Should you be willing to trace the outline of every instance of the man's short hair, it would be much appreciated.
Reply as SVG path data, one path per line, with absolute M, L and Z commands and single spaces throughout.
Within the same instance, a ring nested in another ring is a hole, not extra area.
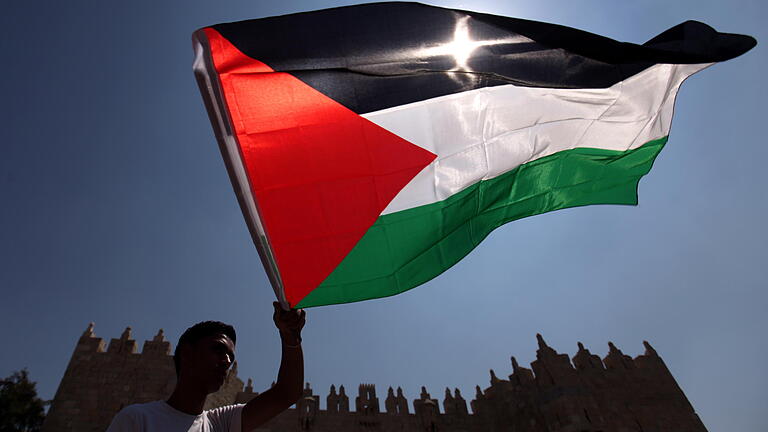
M 180 347 L 186 344 L 193 345 L 203 338 L 214 335 L 224 334 L 236 344 L 236 334 L 235 330 L 231 325 L 217 321 L 204 321 L 187 328 L 180 338 L 174 352 L 174 363 L 177 376 L 180 374 Z

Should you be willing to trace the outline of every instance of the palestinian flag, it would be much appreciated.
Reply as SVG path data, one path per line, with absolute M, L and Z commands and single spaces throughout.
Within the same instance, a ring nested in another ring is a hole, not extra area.
M 667 141 L 676 93 L 683 80 L 715 62 L 731 59 L 753 48 L 756 40 L 747 36 L 719 33 L 702 23 L 690 21 L 672 28 L 642 45 L 624 43 L 564 26 L 409 3 L 377 3 L 216 25 L 198 30 L 193 36 L 196 55 L 194 69 L 235 190 L 252 235 L 279 299 L 294 308 L 349 302 L 394 295 L 432 279 L 464 257 L 498 226 L 513 220 L 558 209 L 594 204 L 637 204 L 637 185 Z

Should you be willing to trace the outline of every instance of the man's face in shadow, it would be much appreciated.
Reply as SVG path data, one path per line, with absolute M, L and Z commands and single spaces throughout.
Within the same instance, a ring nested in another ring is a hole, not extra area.
M 189 344 L 183 347 L 181 363 L 182 368 L 181 379 L 199 383 L 209 393 L 213 393 L 221 387 L 234 360 L 234 353 L 235 345 L 229 337 L 223 334 L 215 334 L 203 338 L 193 344 Z

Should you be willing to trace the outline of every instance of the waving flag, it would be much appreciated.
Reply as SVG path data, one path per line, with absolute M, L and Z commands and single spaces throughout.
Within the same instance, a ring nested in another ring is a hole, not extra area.
M 243 213 L 279 300 L 295 308 L 357 301 L 397 294 L 430 280 L 463 258 L 495 228 L 512 220 L 559 209 L 592 204 L 637 204 L 637 185 L 667 141 L 676 93 L 684 78 L 714 63 L 738 56 L 756 45 L 752 37 L 719 33 L 704 24 L 689 20 L 638 46 L 557 25 L 409 3 L 377 3 L 209 26 L 194 33 L 195 72 Z

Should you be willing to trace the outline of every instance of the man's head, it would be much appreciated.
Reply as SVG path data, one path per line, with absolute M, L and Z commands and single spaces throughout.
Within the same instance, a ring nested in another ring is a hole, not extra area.
M 204 321 L 196 324 L 185 331 L 180 338 L 174 353 L 174 361 L 176 369 L 177 378 L 193 381 L 203 385 L 208 392 L 214 392 L 220 388 L 223 383 L 229 368 L 234 361 L 234 351 L 236 339 L 236 332 L 232 326 L 218 321 Z

